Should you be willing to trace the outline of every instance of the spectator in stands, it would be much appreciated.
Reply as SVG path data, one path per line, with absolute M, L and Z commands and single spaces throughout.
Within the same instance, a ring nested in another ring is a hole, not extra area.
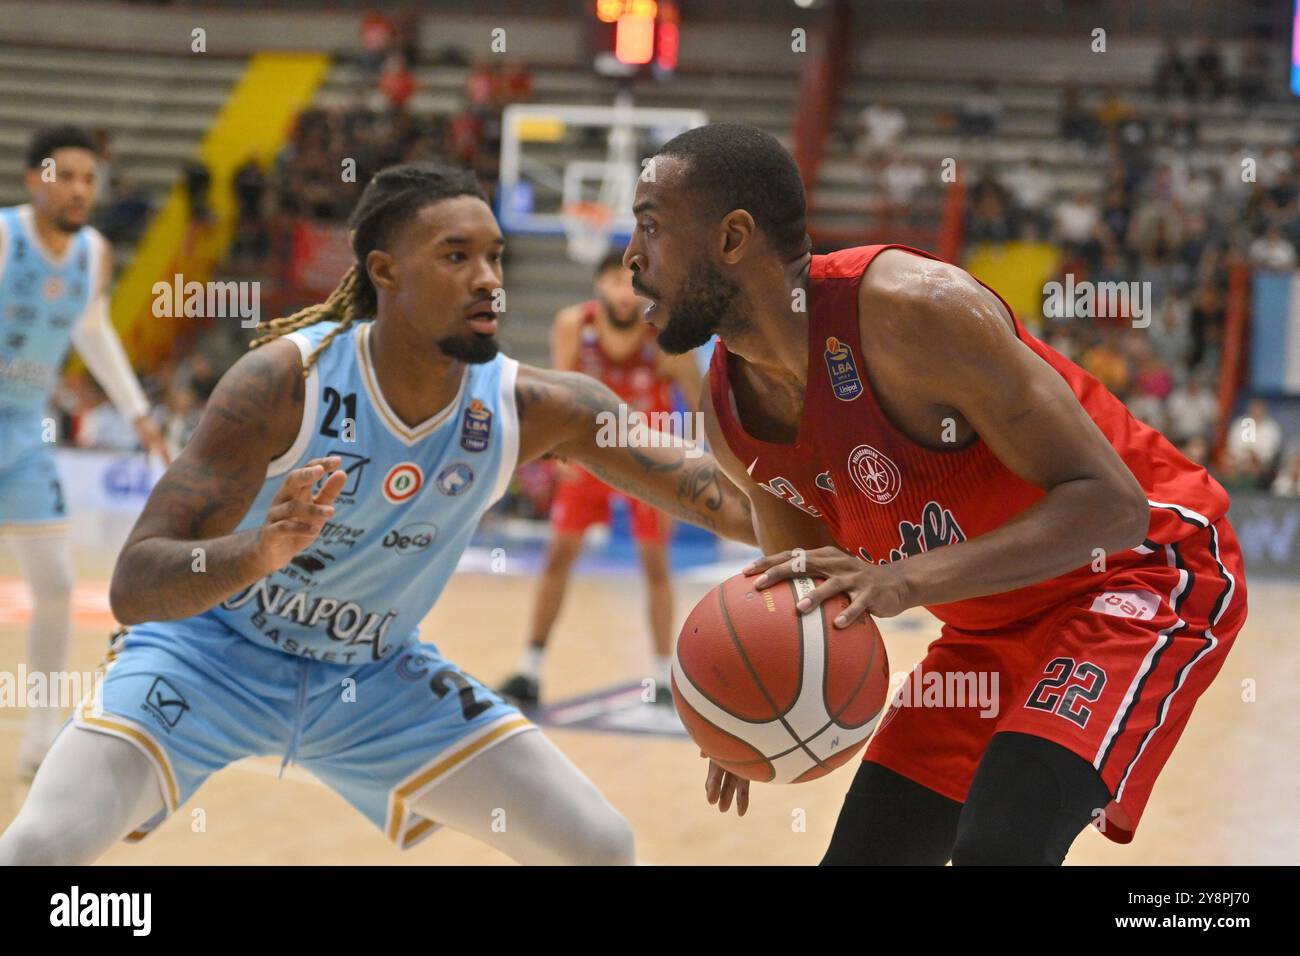
M 1169 108 L 1169 112 L 1164 116 L 1160 131 L 1160 140 L 1162 144 L 1181 152 L 1189 151 L 1199 145 L 1199 121 L 1185 104 L 1179 103 Z
M 1083 353 L 1082 366 L 1093 375 L 1110 391 L 1122 399 L 1126 397 L 1130 388 L 1131 378 L 1129 366 L 1125 357 L 1109 340 L 1103 339 Z
M 1165 41 L 1164 50 L 1157 64 L 1153 85 L 1155 95 L 1159 98 L 1163 99 L 1171 95 L 1178 96 L 1192 96 L 1194 89 L 1190 67 L 1181 54 L 1177 43 L 1172 37 Z
M 1264 234 L 1251 243 L 1248 256 L 1251 265 L 1260 270 L 1273 271 L 1290 271 L 1295 268 L 1297 259 L 1295 246 L 1282 233 L 1277 224 L 1270 224 Z
M 1077 142 L 1088 148 L 1094 148 L 1101 141 L 1101 129 L 1095 113 L 1084 106 L 1078 89 L 1075 85 L 1069 84 L 1063 89 L 1060 119 L 1060 136 L 1068 142 Z
M 1076 364 L 1081 364 L 1081 349 L 1078 337 L 1075 333 L 1079 325 L 1062 321 L 1056 321 L 1045 328 L 1045 342 L 1060 354 Z
M 1223 96 L 1227 89 L 1228 83 L 1222 56 L 1213 38 L 1206 35 L 1192 60 L 1191 71 L 1193 86 L 1197 95 L 1212 99 L 1217 99 Z
M 868 159 L 893 151 L 902 135 L 906 132 L 907 125 L 906 118 L 903 112 L 886 100 L 882 99 L 865 108 L 860 115 L 860 122 L 862 133 L 858 140 L 857 147 L 859 154 Z
M 459 165 L 471 167 L 476 165 L 480 144 L 480 123 L 471 109 L 465 109 L 454 116 L 449 123 L 447 131 L 447 148 L 453 162 Z
M 365 15 L 360 24 L 360 43 L 362 51 L 358 61 L 361 68 L 370 78 L 371 83 L 377 82 L 386 59 L 394 45 L 396 31 L 393 22 L 381 11 L 371 11 Z
M 210 204 L 211 173 L 206 164 L 199 160 L 194 159 L 186 162 L 183 167 L 183 178 L 185 193 L 188 203 L 191 223 L 206 224 L 212 221 L 213 216 Z
M 410 70 L 405 54 L 395 51 L 386 56 L 379 82 L 379 88 L 391 109 L 398 111 L 403 110 L 407 102 L 416 89 L 415 74 Z
M 1204 385 L 1199 375 L 1194 373 L 1189 375 L 1183 383 L 1172 390 L 1166 403 L 1166 408 L 1169 419 L 1169 437 L 1180 445 L 1196 437 L 1209 443 L 1218 417 L 1218 403 L 1216 398 Z
M 78 447 L 111 450 L 133 450 L 140 446 L 134 427 L 126 421 L 107 398 L 101 387 L 91 376 L 87 376 L 82 384 L 83 406 L 77 418 L 75 443 Z
M 891 150 L 885 154 L 880 176 L 886 202 L 894 210 L 905 210 L 926 182 L 926 171 L 920 164 L 913 161 L 897 150 Z
M 1272 486 L 1273 494 L 1286 497 L 1300 497 L 1300 446 L 1291 449 L 1285 457 Z
M 1162 404 L 1167 399 L 1173 388 L 1173 377 L 1168 367 L 1164 364 L 1149 339 L 1129 336 L 1125 340 L 1132 343 L 1134 350 L 1134 357 L 1138 364 L 1138 370 L 1134 383 L 1135 393 L 1153 397 Z
M 1228 205 L 1235 206 L 1243 202 L 1251 190 L 1251 185 L 1258 177 L 1257 166 L 1259 155 L 1256 151 L 1247 150 L 1244 143 L 1236 142 L 1221 168 L 1220 188 L 1222 197 Z
M 1206 363 L 1212 352 L 1212 346 L 1219 338 L 1225 319 L 1225 307 L 1223 292 L 1215 281 L 1208 279 L 1199 283 L 1193 294 L 1191 315 L 1192 349 L 1189 359 L 1190 365 L 1194 368 Z
M 1267 487 L 1272 481 L 1281 450 L 1282 438 L 1280 426 L 1272 416 L 1266 402 L 1257 398 L 1250 401 L 1244 415 L 1237 418 L 1228 429 L 1225 451 L 1225 462 L 1228 472 L 1243 479 L 1253 487 Z
M 985 173 L 976 183 L 971 192 L 969 211 L 966 225 L 967 239 L 971 243 L 986 242 L 1002 242 L 1015 238 L 1018 232 L 1014 210 L 1009 196 L 991 175 Z
M 994 82 L 988 78 L 981 78 L 972 90 L 962 101 L 957 110 L 957 117 L 960 132 L 964 135 L 973 136 L 988 136 L 993 134 L 999 125 L 1004 107 L 1002 101 L 998 96 Z
M 492 112 L 496 107 L 495 103 L 497 82 L 495 63 L 485 59 L 475 60 L 474 66 L 466 77 L 465 95 L 467 108 L 471 114 L 479 116 Z
M 1097 110 L 1097 120 L 1106 134 L 1112 136 L 1117 135 L 1121 127 L 1136 116 L 1134 108 L 1118 85 L 1112 85 L 1107 87 L 1100 105 Z
M 126 172 L 119 172 L 113 177 L 109 201 L 97 218 L 97 226 L 110 242 L 131 245 L 137 242 L 143 234 L 152 210 L 152 203 L 147 193 Z
M 1211 251 L 1224 245 L 1222 231 L 1216 224 L 1212 224 L 1203 211 L 1191 210 L 1185 215 L 1182 225 L 1182 242 L 1179 255 L 1184 270 L 1191 274 L 1197 269 Z
M 98 175 L 101 181 L 108 182 L 112 181 L 114 174 L 113 164 L 115 159 L 111 133 L 106 127 L 100 127 L 93 130 L 92 135 L 99 164 Z
M 1182 295 L 1168 294 L 1159 300 L 1156 316 L 1149 328 L 1151 343 L 1155 354 L 1169 368 L 1181 369 L 1187 367 L 1192 349 L 1192 337 L 1190 325 L 1190 305 Z
M 167 390 L 165 408 L 158 409 L 162 417 L 160 424 L 163 435 L 173 459 L 180 453 L 197 427 L 202 415 L 202 406 L 193 388 L 183 381 L 174 378 Z
M 1045 238 L 1051 231 L 1051 217 L 1047 204 L 1056 192 L 1057 186 L 1055 177 L 1038 157 L 1033 157 L 1028 160 L 1006 170 L 1000 180 L 1003 187 L 1013 198 L 1019 214 L 1022 228 L 1032 227 L 1034 234 L 1031 238 L 1038 239 Z
M 502 84 L 503 90 L 503 105 L 531 102 L 534 95 L 534 81 L 532 72 L 525 63 L 519 62 L 507 71 Z
M 230 252 L 230 266 L 232 271 L 243 274 L 255 272 L 262 268 L 268 251 L 268 239 L 264 203 L 267 186 L 266 178 L 255 157 L 251 157 L 235 171 L 233 182 L 237 208 L 235 232 Z
M 210 359 L 202 351 L 195 351 L 188 359 L 178 374 L 182 383 L 194 391 L 200 402 L 206 404 L 222 373 L 216 369 Z
M 1112 185 L 1107 188 L 1104 197 L 1100 217 L 1108 243 L 1123 244 L 1126 240 L 1131 221 L 1132 210 L 1128 197 L 1121 185 Z
M 1095 269 L 1103 252 L 1100 238 L 1103 234 L 1098 207 L 1088 192 L 1080 190 L 1057 204 L 1053 211 L 1053 239 L 1063 245 L 1063 254 L 1067 259 L 1082 258 L 1086 269 Z
M 1269 81 L 1273 69 L 1268 46 L 1257 38 L 1251 38 L 1243 48 L 1238 67 L 1237 86 L 1237 93 L 1243 105 L 1250 108 L 1269 99 Z

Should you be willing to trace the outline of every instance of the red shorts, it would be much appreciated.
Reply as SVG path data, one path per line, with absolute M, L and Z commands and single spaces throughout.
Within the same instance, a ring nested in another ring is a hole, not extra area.
M 1195 702 L 1216 676 L 1246 617 L 1246 591 L 1241 555 L 1234 532 L 1225 518 L 1181 541 L 1158 547 L 1146 562 L 1107 574 L 1090 593 L 1036 617 L 999 630 L 967 631 L 945 624 L 923 661 L 900 688 L 864 756 L 952 799 L 963 803 L 990 737 L 1001 730 L 1029 734 L 1056 742 L 1095 765 L 1113 798 L 1095 824 L 1114 842 L 1130 843 L 1157 777 L 1185 727 Z
M 552 528 L 558 533 L 582 533 L 593 524 L 608 524 L 610 520 L 610 501 L 616 497 L 628 502 L 632 536 L 637 542 L 662 544 L 667 543 L 671 521 L 653 506 L 622 494 L 585 471 L 581 471 L 578 478 L 558 481 L 550 512 Z

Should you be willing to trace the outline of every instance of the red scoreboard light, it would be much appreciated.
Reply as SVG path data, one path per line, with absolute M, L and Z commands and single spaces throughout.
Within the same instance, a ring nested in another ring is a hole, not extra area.
M 611 57 L 626 73 L 652 66 L 656 73 L 670 73 L 676 70 L 679 38 L 679 13 L 674 0 L 596 0 L 596 15 L 602 26 L 602 59 L 608 61 Z

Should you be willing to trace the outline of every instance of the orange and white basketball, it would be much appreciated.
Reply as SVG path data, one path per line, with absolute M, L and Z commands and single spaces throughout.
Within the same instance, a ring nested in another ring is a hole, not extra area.
M 755 590 L 754 577 L 737 574 L 713 589 L 689 614 L 677 642 L 672 663 L 672 688 L 678 713 L 691 736 L 706 754 L 730 772 L 757 782 L 796 783 L 814 779 L 847 762 L 866 744 L 886 703 L 889 680 L 887 653 L 875 623 L 867 615 L 843 628 L 835 628 L 831 622 L 850 603 L 846 595 L 837 595 L 805 614 L 795 609 L 798 602 L 822 581 L 804 576 Z

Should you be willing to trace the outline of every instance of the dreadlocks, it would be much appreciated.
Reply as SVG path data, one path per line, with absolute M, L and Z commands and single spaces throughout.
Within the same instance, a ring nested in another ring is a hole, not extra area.
M 335 321 L 339 324 L 325 336 L 305 360 L 302 374 L 305 378 L 320 353 L 342 332 L 358 319 L 374 315 L 377 308 L 377 293 L 367 271 L 366 260 L 371 250 L 386 249 L 393 236 L 426 205 L 461 196 L 473 196 L 487 202 L 487 198 L 473 173 L 428 162 L 416 162 L 388 167 L 375 175 L 363 192 L 348 222 L 355 260 L 338 285 L 325 301 L 267 323 L 267 333 L 251 342 L 250 348 L 255 348 L 289 333 L 323 321 Z

